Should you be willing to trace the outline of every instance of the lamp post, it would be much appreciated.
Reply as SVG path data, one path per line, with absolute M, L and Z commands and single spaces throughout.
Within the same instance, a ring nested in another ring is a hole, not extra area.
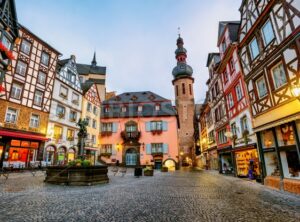
M 297 85 L 292 85 L 290 88 L 292 95 L 300 101 L 300 84 L 295 84 Z

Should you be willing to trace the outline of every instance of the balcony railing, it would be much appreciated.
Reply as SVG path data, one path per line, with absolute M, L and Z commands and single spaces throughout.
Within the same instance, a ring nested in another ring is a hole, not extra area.
M 140 131 L 126 132 L 128 131 L 122 131 L 121 133 L 121 137 L 122 137 L 124 141 L 131 141 L 133 140 L 138 141 L 141 135 Z
M 159 149 L 152 149 L 151 152 L 152 155 L 157 155 L 155 156 L 159 155 L 163 155 L 163 151 L 162 148 L 157 148 Z
M 101 134 L 101 136 L 111 136 L 112 135 L 112 131 L 102 131 Z

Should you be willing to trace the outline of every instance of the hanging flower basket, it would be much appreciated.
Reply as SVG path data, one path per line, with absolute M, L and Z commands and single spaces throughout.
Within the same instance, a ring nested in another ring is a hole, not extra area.
M 3 92 L 5 92 L 5 88 L 1 85 L 0 86 L 0 93 Z
M 2 42 L 0 42 L 0 51 L 2 55 L 3 59 L 8 59 L 13 60 L 15 59 L 13 55 L 12 51 L 11 51 L 4 46 Z

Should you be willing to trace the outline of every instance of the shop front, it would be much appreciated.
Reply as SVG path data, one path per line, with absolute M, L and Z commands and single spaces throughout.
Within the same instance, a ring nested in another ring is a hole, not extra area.
M 256 179 L 260 177 L 259 157 L 258 154 L 256 147 L 252 146 L 254 147 L 248 147 L 234 151 L 234 154 L 236 166 L 236 176 L 241 177 L 246 177 L 250 179 Z
M 282 189 L 291 192 L 300 194 L 300 153 L 299 148 L 300 144 L 299 137 L 300 121 L 294 121 L 286 123 L 258 132 L 257 134 L 260 144 L 259 148 L 262 154 L 261 156 L 263 165 L 264 184 L 278 189 Z
M 231 146 L 226 148 L 220 149 L 218 150 L 219 162 L 219 172 L 223 174 L 234 174 L 235 170 L 234 169 L 234 164 L 233 160 L 232 150 Z
M 48 139 L 41 136 L 33 135 L 25 133 L 8 131 L 4 130 L 0 130 L 0 151 L 1 157 L 0 165 L 4 167 L 19 168 L 27 168 L 32 164 L 38 161 L 42 160 L 44 142 Z

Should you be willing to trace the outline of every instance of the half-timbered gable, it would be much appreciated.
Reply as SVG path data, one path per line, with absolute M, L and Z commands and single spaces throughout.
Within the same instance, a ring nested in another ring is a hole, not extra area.
M 247 8 L 248 11 L 255 11 L 260 12 L 250 28 L 246 29 L 242 24 L 240 31 L 240 57 L 243 70 L 252 107 L 252 112 L 254 116 L 267 111 L 273 107 L 287 102 L 288 100 L 293 99 L 289 87 L 299 82 L 299 60 L 296 58 L 299 57 L 299 35 L 298 37 L 300 21 L 299 0 L 283 1 L 274 1 L 264 2 L 263 10 L 257 9 L 252 9 L 253 1 L 244 1 L 241 8 Z M 247 19 L 248 23 L 252 23 L 252 21 L 242 9 L 242 19 Z
M 59 54 L 58 52 L 27 29 L 22 26 L 20 30 L 20 37 L 21 41 L 15 46 L 14 53 L 16 59 L 12 61 L 11 70 L 7 72 L 4 80 L 4 84 L 6 91 L 4 98 L 5 100 L 38 110 L 49 113 L 53 87 L 54 83 L 56 66 Z M 14 83 L 18 86 L 22 93 L 15 95 Z M 48 57 L 43 62 L 42 59 L 44 56 Z

